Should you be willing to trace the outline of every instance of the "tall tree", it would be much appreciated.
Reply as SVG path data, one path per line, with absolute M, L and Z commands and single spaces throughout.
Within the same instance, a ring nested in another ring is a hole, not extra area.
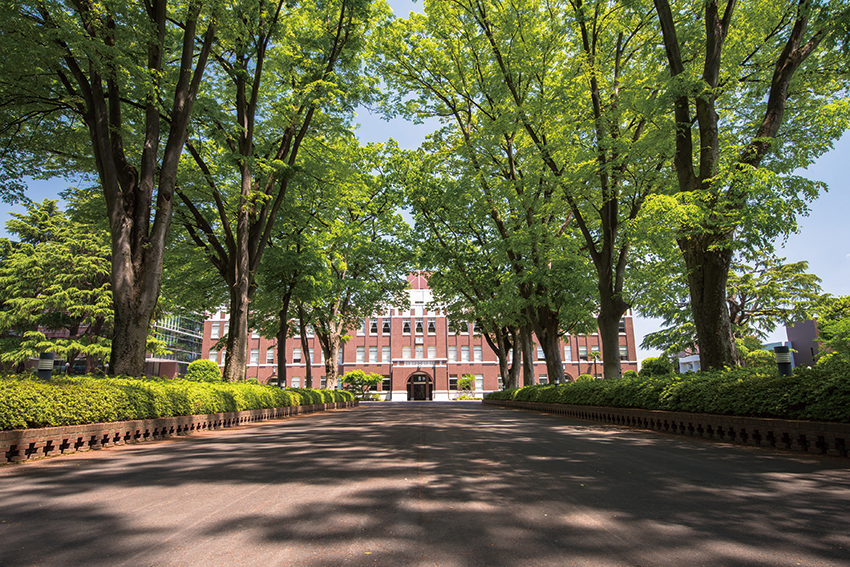
M 20 53 L 27 59 L 8 57 L 1 64 L 0 103 L 8 117 L 4 128 L 7 153 L 47 158 L 55 169 L 96 172 L 105 197 L 111 237 L 111 277 L 115 311 L 110 371 L 118 374 L 139 375 L 143 373 L 149 325 L 158 301 L 165 244 L 172 218 L 176 174 L 191 115 L 216 30 L 216 16 L 199 0 L 170 6 L 166 0 L 152 0 L 143 3 L 119 1 L 105 3 L 88 0 L 53 0 L 3 4 L 3 53 Z M 55 144 L 56 136 L 68 144 Z
M 454 139 L 443 133 L 443 140 L 475 174 L 470 176 L 478 185 L 500 239 L 506 242 L 522 296 L 529 301 L 526 311 L 546 355 L 552 380 L 563 376 L 555 322 L 559 319 L 547 298 L 556 291 L 531 275 L 546 273 L 546 250 L 564 249 L 558 241 L 578 236 L 595 270 L 598 299 L 597 324 L 603 344 L 605 376 L 619 377 L 619 322 L 630 306 L 623 284 L 633 232 L 623 230 L 636 217 L 646 196 L 664 186 L 661 172 L 668 152 L 657 141 L 664 122 L 654 101 L 658 90 L 647 86 L 657 68 L 657 33 L 651 29 L 648 7 L 637 3 L 529 2 L 506 3 L 477 0 L 425 3 L 426 16 L 411 16 L 388 41 L 398 57 L 391 57 L 384 68 L 402 93 L 412 89 L 421 95 L 412 101 L 402 94 L 395 108 L 413 116 L 437 115 L 454 122 Z M 502 206 L 512 189 L 510 212 Z M 517 220 L 526 223 L 519 234 Z
M 850 7 L 842 0 L 755 1 L 740 4 L 735 0 L 709 0 L 700 3 L 653 0 L 661 29 L 670 77 L 664 98 L 672 108 L 676 126 L 669 132 L 675 143 L 675 168 L 679 201 L 689 208 L 676 240 L 687 269 L 690 298 L 702 368 L 719 368 L 736 363 L 735 345 L 727 301 L 728 276 L 735 250 L 742 246 L 764 247 L 775 236 L 794 229 L 795 215 L 805 210 L 805 202 L 816 195 L 819 185 L 789 174 L 827 150 L 847 128 L 846 82 L 841 81 L 841 71 L 847 72 L 846 34 L 850 20 Z
M 91 226 L 73 222 L 58 206 L 56 201 L 46 200 L 41 203 L 30 203 L 25 214 L 13 214 L 6 228 L 20 240 L 14 243 L 2 239 L 0 246 L 4 251 L 0 266 L 0 329 L 4 330 L 0 344 L 0 362 L 22 368 L 23 363 L 43 352 L 54 352 L 73 368 L 77 359 L 83 357 L 86 372 L 91 372 L 108 358 L 111 346 L 110 338 L 113 321 L 112 295 L 110 284 L 110 264 L 109 233 Z
M 230 293 L 227 344 L 224 379 L 230 381 L 244 379 L 247 360 L 249 306 L 256 288 L 255 277 L 292 177 L 301 165 L 299 157 L 303 144 L 333 136 L 343 125 L 333 116 L 349 114 L 363 92 L 360 69 L 366 31 L 384 12 L 384 5 L 366 0 L 336 0 L 332 2 L 304 2 L 292 5 L 280 0 L 267 2 L 250 0 L 238 3 L 228 19 L 228 31 L 215 46 L 216 73 L 211 77 L 218 89 L 200 118 L 187 147 L 195 180 L 187 183 L 178 193 L 187 210 L 183 224 L 227 284 Z

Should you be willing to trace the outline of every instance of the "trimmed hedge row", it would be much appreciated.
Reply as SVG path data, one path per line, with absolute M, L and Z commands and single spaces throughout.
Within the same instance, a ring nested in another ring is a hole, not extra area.
M 682 412 L 850 423 L 850 364 L 834 364 L 827 368 L 798 369 L 793 376 L 783 377 L 768 372 L 743 368 L 728 369 L 722 372 L 706 372 L 650 377 L 630 377 L 617 380 L 598 380 L 560 385 L 530 386 L 487 394 L 487 399 L 646 409 Z
M 281 389 L 273 386 L 245 383 L 208 383 L 183 380 L 83 377 L 68 377 L 54 378 L 47 382 L 35 379 L 28 375 L 0 377 L 0 430 L 34 428 L 227 412 L 348 401 L 355 399 L 350 392 L 306 389 Z

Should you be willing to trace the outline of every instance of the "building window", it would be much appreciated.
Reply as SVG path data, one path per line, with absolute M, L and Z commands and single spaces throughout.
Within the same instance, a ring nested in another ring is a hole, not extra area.
M 359 323 L 359 326 L 357 332 L 357 336 L 361 336 L 365 335 L 365 326 L 366 324 L 365 319 L 361 319 Z
M 344 363 L 344 351 L 343 349 L 339 349 L 338 360 L 338 365 L 343 365 Z
M 622 334 L 626 334 L 626 323 L 625 318 L 621 318 L 620 322 L 619 323 L 619 333 Z
M 571 346 L 565 346 L 564 349 L 565 361 L 572 361 L 572 351 Z
M 365 347 L 361 346 L 357 346 L 359 347 L 356 347 L 356 362 L 359 363 L 364 363 L 365 361 Z
M 420 360 L 424 358 L 424 347 L 420 345 L 415 347 L 415 351 L 416 359 Z
M 216 339 L 220 338 L 220 322 L 212 322 L 211 325 L 211 331 L 210 338 L 212 339 Z
M 587 346 L 585 345 L 579 345 L 578 350 L 579 348 L 579 359 L 583 361 L 587 361 L 588 359 Z
M 437 355 L 436 352 L 436 347 L 434 346 L 429 346 L 428 349 L 428 358 L 431 359 L 435 359 Z
M 462 346 L 461 349 L 461 362 L 469 362 L 469 347 L 467 346 Z
M 377 319 L 374 319 L 370 321 L 370 334 L 373 335 L 377 335 L 378 333 L 378 324 Z
M 548 379 L 547 375 L 545 375 L 541 374 L 539 377 L 539 384 L 548 384 Z
M 383 346 L 382 349 L 382 362 L 387 363 L 391 362 L 391 350 L 389 346 Z
M 457 391 L 458 387 L 458 379 L 457 375 L 450 375 L 449 378 L 449 389 L 452 391 Z
M 369 358 L 367 362 L 373 363 L 377 363 L 378 361 L 378 347 L 376 346 L 370 346 L 369 349 Z
M 411 347 L 409 346 L 404 346 L 402 349 L 402 358 L 406 359 L 410 359 L 411 357 Z
M 450 345 L 448 348 L 448 358 L 449 362 L 457 362 L 457 347 L 454 345 Z
M 474 335 L 479 335 L 481 330 L 480 326 L 478 321 L 474 321 L 472 324 L 472 330 Z
M 308 349 L 309 363 L 310 364 L 312 365 L 314 362 L 314 350 L 312 349 Z
M 383 322 L 383 331 L 382 329 L 383 334 L 388 335 L 391 333 L 391 326 L 390 319 L 384 319 Z
M 451 335 L 456 335 L 457 333 L 456 325 L 455 325 L 454 321 L 448 321 L 448 333 Z
M 465 322 L 461 324 L 461 335 L 467 335 L 469 334 L 469 330 L 470 324 Z
M 483 360 L 482 346 L 479 345 L 475 345 L 473 355 L 474 353 L 474 361 L 479 362 Z
M 381 386 L 382 391 L 390 391 L 391 389 L 391 381 L 389 377 L 384 375 L 383 380 Z
M 619 345 L 619 350 L 620 360 L 625 361 L 629 360 L 629 356 L 628 347 L 627 345 Z
M 476 374 L 475 376 L 474 374 L 475 380 L 475 389 L 478 391 L 483 391 L 484 387 L 484 379 L 482 374 Z
M 269 348 L 266 352 L 266 363 L 268 364 L 272 364 L 274 363 L 275 353 L 273 348 Z
M 418 318 L 415 321 L 415 334 L 422 334 L 423 332 L 423 320 Z
M 325 375 L 322 375 L 320 379 L 320 386 L 322 389 L 326 388 L 327 384 L 327 380 Z
M 252 338 L 255 339 L 259 339 L 260 337 L 259 331 L 257 330 L 252 330 Z
M 293 351 L 292 358 L 292 362 L 295 363 L 301 363 L 302 353 L 300 348 L 294 348 Z
M 405 335 L 409 335 L 411 331 L 410 323 L 410 319 L 403 319 L 403 334 Z
M 299 388 L 301 385 L 301 378 L 297 376 L 293 376 L 291 379 L 291 387 L 294 388 Z
M 536 349 L 537 359 L 538 361 L 542 361 L 545 360 L 545 354 L 542 347 L 543 346 L 537 345 Z
M 218 362 L 218 352 L 214 350 L 210 350 L 209 355 L 209 360 L 216 362 Z
M 260 364 L 259 363 L 259 349 L 251 349 L 250 354 L 250 359 L 249 364 L 256 365 Z
M 594 355 L 594 360 L 601 360 L 600 356 L 599 355 L 600 350 L 598 345 L 591 345 L 591 351 Z

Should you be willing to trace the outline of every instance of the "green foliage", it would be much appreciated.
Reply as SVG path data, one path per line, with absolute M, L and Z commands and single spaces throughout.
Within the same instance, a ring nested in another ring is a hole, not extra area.
M 379 384 L 383 381 L 383 376 L 373 373 L 366 374 L 361 368 L 342 375 L 341 382 L 358 390 L 360 395 L 365 395 L 370 388 Z
M 458 380 L 458 390 L 470 392 L 474 390 L 475 382 L 475 377 L 471 374 L 463 374 Z
M 796 369 L 793 376 L 782 376 L 756 368 L 735 368 L 719 371 L 644 377 L 625 377 L 620 380 L 603 380 L 563 385 L 527 386 L 522 388 L 489 393 L 485 398 L 494 399 L 661 410 L 697 413 L 843 422 L 850 423 L 850 363 L 839 360 L 814 369 Z
M 641 377 L 660 376 L 668 375 L 674 373 L 674 368 L 671 362 L 667 358 L 662 356 L 663 357 L 650 357 L 643 360 L 639 374 Z
M 89 372 L 110 355 L 113 314 L 112 294 L 110 282 L 110 257 L 109 232 L 92 225 L 72 221 L 57 205 L 57 201 L 45 200 L 41 203 L 29 203 L 25 214 L 12 213 L 6 228 L 21 241 L 14 244 L 4 240 L 0 271 L 0 328 L 5 332 L 0 342 L 0 362 L 17 366 L 44 352 L 53 352 L 73 365 L 76 358 L 83 357 Z M 58 333 L 59 338 L 47 336 Z
M 185 380 L 140 379 L 83 376 L 55 378 L 47 382 L 34 379 L 28 375 L 13 375 L 0 378 L 0 430 L 45 427 L 199 414 L 206 414 L 319 403 L 349 401 L 355 399 L 350 392 L 337 392 L 302 389 L 287 390 L 265 385 L 246 383 L 210 383 Z
M 626 379 L 634 379 L 638 377 L 639 375 L 637 371 L 631 370 L 626 370 L 623 374 L 623 378 Z
M 199 359 L 189 364 L 187 369 L 186 380 L 202 382 L 221 382 L 222 378 L 221 371 L 217 363 L 211 360 L 205 359 Z
M 754 369 L 759 369 L 767 371 L 771 371 L 777 368 L 776 357 L 774 352 L 762 349 L 758 349 L 750 352 L 744 357 L 744 362 L 746 367 Z
M 823 298 L 817 310 L 818 314 L 817 324 L 818 330 L 818 339 L 828 351 L 839 357 L 850 360 L 850 295 L 840 297 L 827 297 Z
M 586 382 L 590 382 L 594 381 L 594 377 L 592 375 L 588 374 L 581 374 L 576 378 L 575 382 L 578 383 Z

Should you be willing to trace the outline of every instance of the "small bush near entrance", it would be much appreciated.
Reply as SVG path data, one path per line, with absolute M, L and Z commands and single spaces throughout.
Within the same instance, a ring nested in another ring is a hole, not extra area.
M 349 401 L 354 399 L 350 392 L 305 389 L 287 390 L 265 385 L 244 383 L 213 383 L 184 380 L 146 379 L 83 376 L 54 378 L 49 381 L 36 380 L 29 375 L 0 377 L 0 430 L 34 428 L 200 414 L 206 414 L 310 404 Z
M 201 382 L 208 382 L 213 383 L 222 381 L 222 374 L 218 364 L 212 360 L 204 359 L 199 359 L 189 364 L 187 369 L 186 380 Z
M 475 377 L 470 374 L 463 374 L 458 380 L 458 389 L 462 391 L 470 392 L 474 390 L 475 382 Z
M 710 371 L 678 375 L 670 374 L 658 376 L 630 376 L 617 380 L 595 380 L 570 384 L 530 386 L 490 393 L 485 398 L 551 403 L 649 409 L 696 413 L 842 422 L 850 424 L 850 362 L 839 361 L 834 363 L 819 365 L 812 369 L 797 368 L 793 376 L 778 376 L 773 369 L 769 371 L 757 368 L 734 368 L 723 371 Z

